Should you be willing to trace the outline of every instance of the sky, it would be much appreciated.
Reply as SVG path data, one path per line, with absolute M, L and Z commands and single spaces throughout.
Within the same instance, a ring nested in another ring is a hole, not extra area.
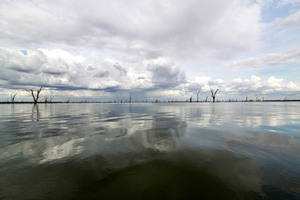
M 12 95 L 17 93 L 15 101 L 32 101 L 30 90 L 36 91 L 43 86 L 40 98 L 41 102 L 47 97 L 52 96 L 54 101 L 93 101 L 128 100 L 130 93 L 133 101 L 178 100 L 196 99 L 199 91 L 199 101 L 210 97 L 210 88 L 218 91 L 216 98 L 220 100 L 236 99 L 240 100 L 251 99 L 300 99 L 300 0 L 157 0 L 45 0 L 0 0 L 0 101 L 10 101 Z

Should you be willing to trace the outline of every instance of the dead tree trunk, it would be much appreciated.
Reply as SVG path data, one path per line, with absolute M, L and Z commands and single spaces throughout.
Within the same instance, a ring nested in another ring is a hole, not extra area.
M 215 90 L 210 88 L 211 95 L 213 100 L 213 102 L 215 102 L 215 98 L 218 91 L 218 88 L 215 92 Z
M 132 101 L 132 97 L 131 92 L 129 98 L 129 103 L 133 102 Z
M 14 103 L 15 98 L 17 94 L 16 92 L 14 95 L 11 95 L 11 102 Z
M 49 103 L 47 102 L 51 103 L 54 97 L 54 95 L 50 95 L 50 96 L 45 95 L 44 97 L 45 103 Z
M 192 95 L 190 98 L 190 102 L 192 102 Z
M 34 102 L 34 104 L 37 104 L 38 103 L 39 95 L 42 89 L 42 88 L 41 86 L 39 90 L 37 90 L 37 93 L 35 97 L 33 90 L 30 90 L 30 92 L 33 98 Z
M 201 90 L 201 88 L 200 88 L 197 93 L 197 102 L 199 102 L 199 94 Z

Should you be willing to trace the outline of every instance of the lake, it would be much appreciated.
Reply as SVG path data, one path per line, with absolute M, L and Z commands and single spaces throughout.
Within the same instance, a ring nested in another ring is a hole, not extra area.
M 300 102 L 239 102 L 235 103 L 113 103 L 101 103 L 23 104 L 0 104 L 0 199 L 300 199 Z

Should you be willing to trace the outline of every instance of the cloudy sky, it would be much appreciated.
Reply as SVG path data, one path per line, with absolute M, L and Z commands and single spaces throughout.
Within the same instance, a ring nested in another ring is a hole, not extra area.
M 17 93 L 16 101 L 31 101 L 31 96 L 26 90 L 32 89 L 37 90 L 40 86 L 44 87 L 41 95 L 54 95 L 54 100 L 64 100 L 69 99 L 76 101 L 84 99 L 91 100 L 127 100 L 131 92 L 133 100 L 187 100 L 192 94 L 194 98 L 201 87 L 199 98 L 204 100 L 209 94 L 209 88 L 219 88 L 218 99 L 228 100 L 228 98 L 241 99 L 249 98 L 282 99 L 300 99 L 300 0 L 294 0 L 152 0 L 42 0 L 0 0 L 0 101 L 9 100 L 11 95 Z

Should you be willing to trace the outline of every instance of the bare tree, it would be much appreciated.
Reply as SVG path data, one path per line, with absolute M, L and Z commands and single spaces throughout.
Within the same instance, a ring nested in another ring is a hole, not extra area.
M 32 89 L 29 91 L 31 94 L 33 98 L 34 102 L 34 104 L 37 104 L 38 103 L 39 95 L 42 89 L 42 88 L 41 86 L 39 90 L 37 90 L 37 93 L 35 97 L 34 93 Z
M 258 96 L 256 95 L 255 94 L 256 100 L 256 102 L 259 102 L 260 100 Z
M 218 89 L 214 90 L 215 89 L 210 88 L 211 95 L 214 103 L 215 101 L 215 97 L 218 91 Z
M 49 103 L 51 103 L 54 97 L 54 95 L 50 95 L 50 96 L 45 95 L 44 97 L 45 103 L 51 102 Z
M 47 103 L 48 103 L 48 96 L 45 95 L 44 98 L 44 102 Z
M 201 90 L 201 87 L 197 92 L 197 102 L 199 102 L 199 94 Z
M 69 98 L 65 100 L 65 103 L 70 103 L 70 98 Z
M 189 101 L 192 102 L 192 94 Z
M 14 95 L 11 95 L 11 102 L 14 103 L 15 98 L 17 94 L 16 92 Z

